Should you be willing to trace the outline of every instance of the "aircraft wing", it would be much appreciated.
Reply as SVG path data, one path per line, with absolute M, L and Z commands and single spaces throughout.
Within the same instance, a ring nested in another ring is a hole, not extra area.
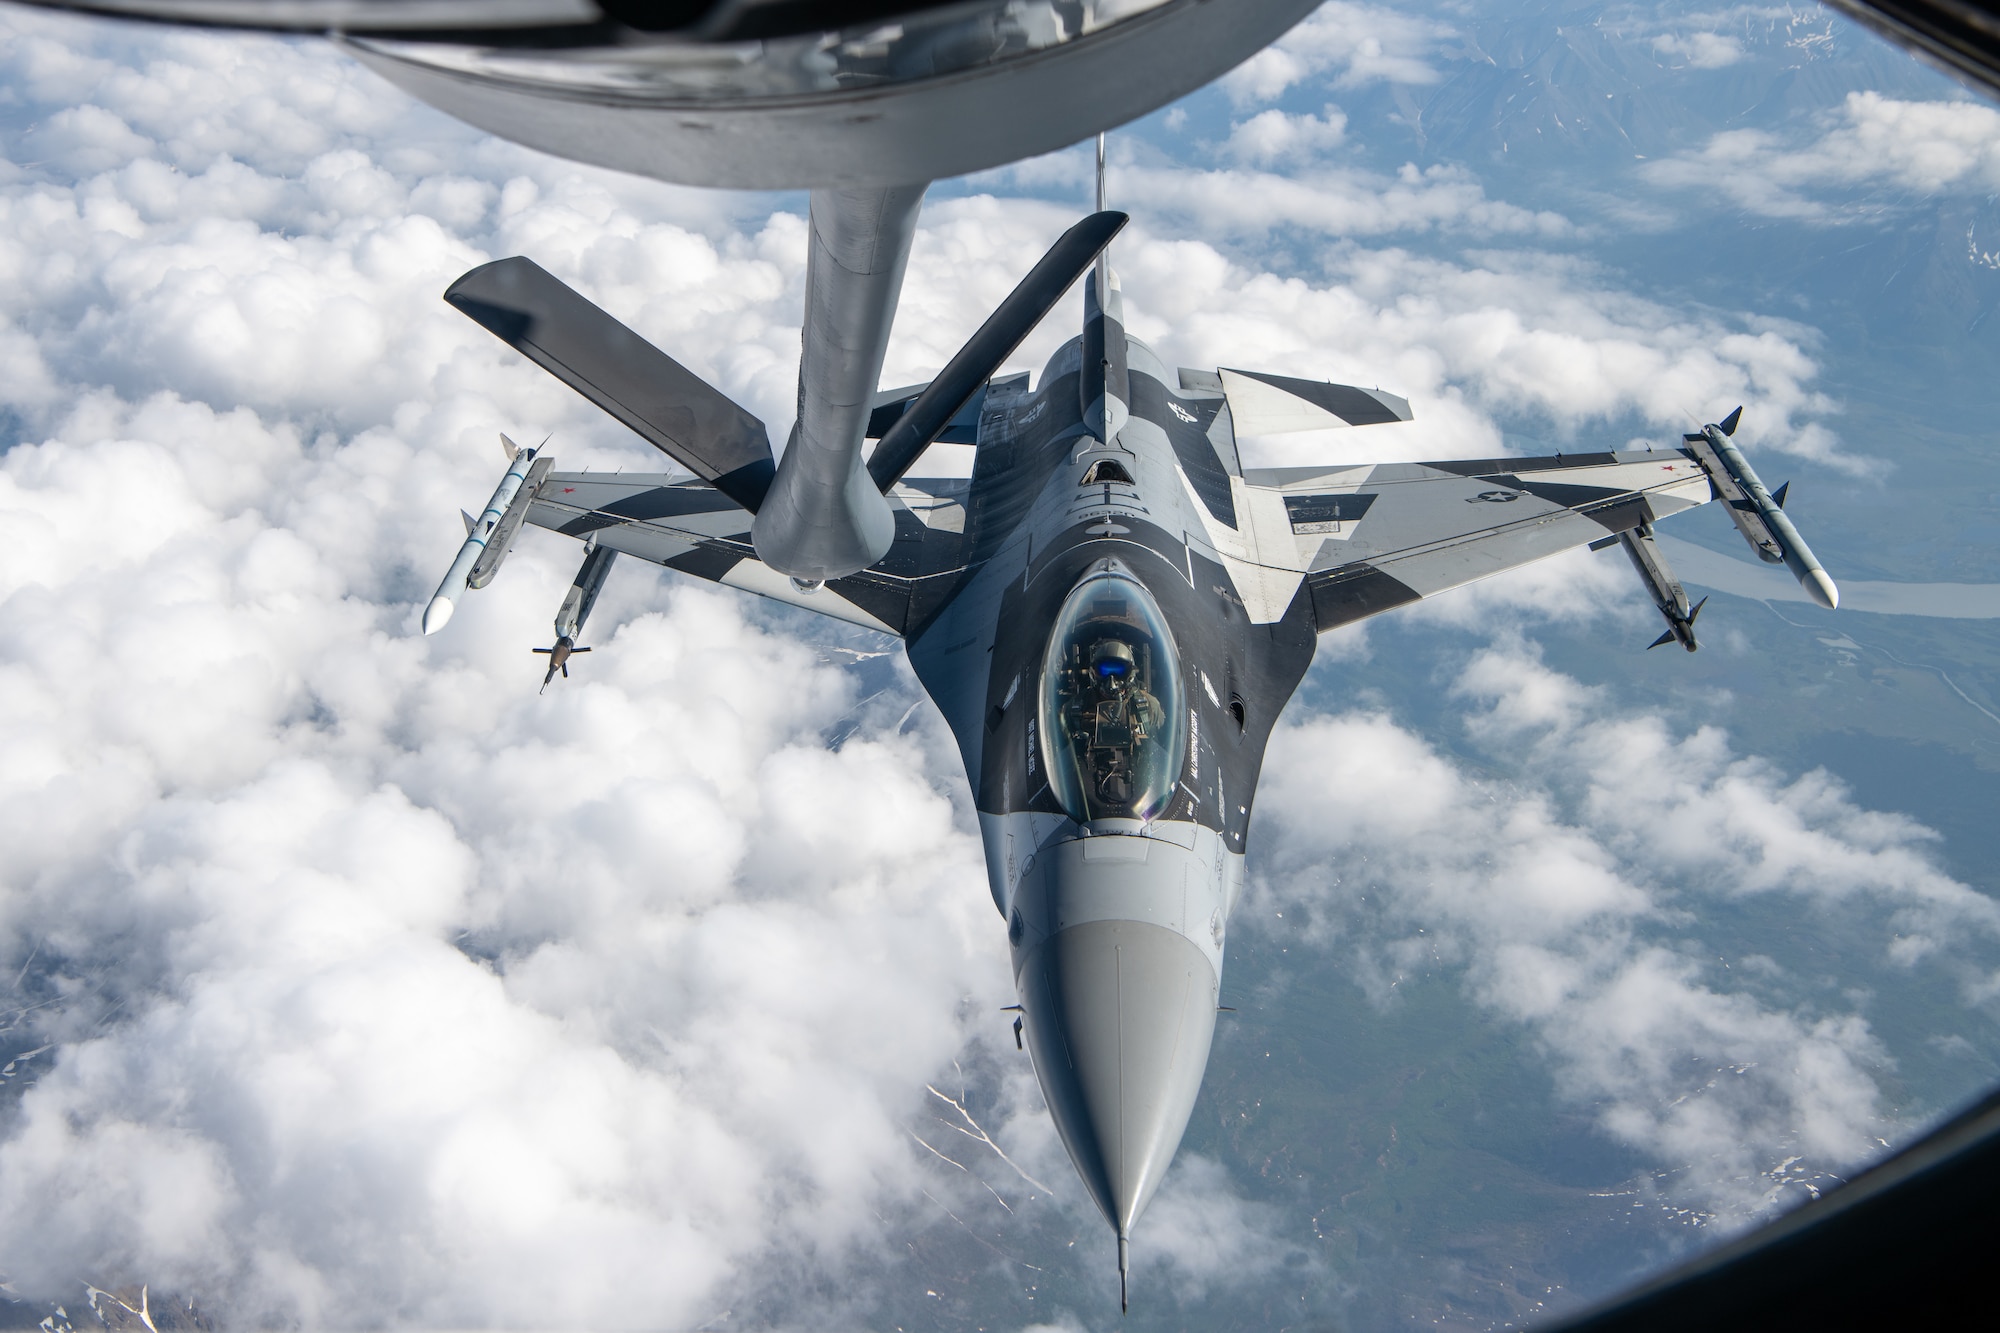
M 741 589 L 868 628 L 899 635 L 949 588 L 961 568 L 964 480 L 909 480 L 893 489 L 889 497 L 896 521 L 896 538 L 888 555 L 874 566 L 807 593 L 757 559 L 751 540 L 752 514 L 705 482 L 667 474 L 549 472 L 527 509 L 527 522 L 717 583 Z
M 1319 468 L 1248 470 L 1242 475 L 1240 511 L 1247 516 L 1235 543 L 1226 532 L 1210 531 L 1254 619 L 1276 619 L 1305 582 L 1319 628 L 1324 631 L 1650 522 L 1711 499 L 1711 482 L 1693 453 L 1677 449 Z

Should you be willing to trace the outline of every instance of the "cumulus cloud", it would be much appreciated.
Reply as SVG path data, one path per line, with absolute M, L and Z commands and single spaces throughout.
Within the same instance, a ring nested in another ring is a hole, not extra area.
M 1118 202 L 1151 216 L 1181 220 L 1189 229 L 1212 235 L 1260 237 L 1278 230 L 1292 230 L 1352 237 L 1439 232 L 1494 237 L 1556 238 L 1568 234 L 1573 227 L 1558 213 L 1524 208 L 1488 197 L 1475 176 L 1459 166 L 1406 164 L 1391 177 L 1356 168 L 1314 170 L 1295 175 L 1245 169 L 1201 170 L 1133 165 L 1121 168 L 1116 175 Z M 1326 140 L 1335 128 L 1330 120 L 1307 117 L 1281 122 L 1247 122 L 1241 140 L 1233 132 L 1229 150 L 1246 161 L 1300 155 L 1317 140 Z
M 1595 447 L 1628 447 L 1630 436 L 1607 440 L 1600 433 L 1635 415 L 1671 444 L 1691 423 L 1747 401 L 1741 439 L 1864 474 L 1880 465 L 1847 452 L 1815 415 L 1832 411 L 1833 403 L 1813 386 L 1812 332 L 1802 326 L 1673 309 L 1620 290 L 1609 275 L 1584 262 L 1533 252 L 1481 252 L 1468 264 L 1352 245 L 1327 257 L 1328 278 L 1282 277 L 1233 264 L 1204 242 L 1146 242 L 1119 248 L 1131 326 L 1181 364 L 1242 366 L 1387 388 L 1412 399 L 1417 419 L 1408 425 L 1305 434 L 1258 442 L 1252 450 L 1263 465 L 1491 456 L 1503 452 L 1495 416 L 1523 414 L 1549 421 L 1568 438 L 1592 439 Z
M 1295 85 L 1331 74 L 1334 87 L 1356 88 L 1375 83 L 1428 84 L 1438 82 L 1443 76 L 1428 60 L 1437 45 L 1456 35 L 1451 27 L 1435 19 L 1370 4 L 1333 0 L 1323 5 L 1278 42 L 1250 59 L 1222 79 L 1224 90 L 1238 106 L 1275 100 Z
M 60 1298 L 82 1276 L 185 1290 L 238 1322 L 694 1325 L 775 1252 L 840 1272 L 922 1203 L 926 1178 L 908 1131 L 939 1068 L 980 1059 L 991 1001 L 1011 991 L 951 748 L 898 672 L 872 702 L 817 638 L 723 593 L 621 569 L 593 627 L 593 670 L 541 700 L 528 687 L 575 548 L 529 535 L 502 581 L 442 642 L 412 638 L 410 612 L 455 544 L 452 510 L 492 483 L 495 430 L 555 429 L 565 465 L 659 466 L 617 429 L 436 300 L 451 276 L 497 253 L 529 251 L 782 424 L 795 362 L 804 230 L 787 211 L 738 230 L 715 203 L 530 159 L 423 115 L 322 47 L 82 26 L 9 13 L 13 83 L 103 114 L 47 117 L 9 143 L 22 168 L 0 192 L 14 439 L 0 468 L 0 605 L 7 728 L 0 945 L 22 995 L 9 1031 L 55 1047 L 11 1105 L 0 1150 L 0 1247 L 14 1291 Z M 1032 1122 L 1039 1112 L 1016 1061 L 994 1095 Z M 438 171 L 418 140 L 443 140 L 466 175 Z
M 1720 132 L 1698 150 L 1648 165 L 1647 175 L 1663 185 L 1719 191 L 1746 210 L 1765 216 L 1828 222 L 1850 221 L 1854 214 L 1823 197 L 1833 191 L 1890 190 L 1922 194 L 1988 195 L 2000 188 L 2000 112 L 1976 101 L 1903 101 L 1872 92 L 1849 93 L 1841 110 L 1826 117 L 1817 137 L 1802 144 L 1767 130 L 1740 130 Z
M 1788 1202 L 1875 1153 L 1898 1125 L 1880 1079 L 1894 1064 L 1863 1013 L 1793 981 L 1750 944 L 1705 926 L 1720 909 L 1770 897 L 1823 922 L 1836 910 L 1862 922 L 1887 986 L 1914 968 L 1941 968 L 1969 1003 L 1979 997 L 1982 957 L 2000 936 L 2000 906 L 1943 873 L 1928 854 L 1934 835 L 1905 818 L 1861 810 L 1824 770 L 1793 776 L 1737 752 L 1716 728 L 1681 729 L 1659 714 L 1618 712 L 1596 691 L 1543 665 L 1531 648 L 1504 642 L 1474 655 L 1451 688 L 1470 709 L 1464 723 L 1475 746 L 1515 758 L 1529 751 L 1532 781 L 1489 782 L 1379 711 L 1300 718 L 1275 736 L 1261 809 L 1272 848 L 1259 881 L 1265 911 L 1307 908 L 1308 933 L 1384 1005 L 1403 983 L 1430 972 L 1457 976 L 1476 1002 L 1533 1032 L 1553 1062 L 1560 1093 L 1671 1174 L 1670 1198 L 1733 1225 Z
M 1744 58 L 1743 46 L 1735 37 L 1712 32 L 1665 33 L 1655 38 L 1652 44 L 1654 50 L 1670 60 L 1701 70 L 1724 68 Z
M 205 479 L 273 462 L 301 506 L 328 505 L 351 485 L 404 485 L 408 456 L 314 467 L 292 441 L 161 401 L 137 410 L 117 438 L 56 438 L 8 454 L 6 722 L 23 763 L 9 766 L 5 928 L 10 958 L 28 961 L 57 1063 L 24 1097 L 0 1157 L 8 1275 L 22 1291 L 58 1294 L 80 1269 L 201 1292 L 240 1319 L 552 1323 L 577 1315 L 695 1323 L 738 1267 L 778 1243 L 837 1262 L 914 1183 L 903 1126 L 922 1081 L 964 1047 L 959 998 L 1007 986 L 973 841 L 930 776 L 946 758 L 876 722 L 835 753 L 820 734 L 855 703 L 854 682 L 804 644 L 755 625 L 728 593 L 644 591 L 569 692 L 538 704 L 524 652 L 559 593 L 563 553 L 524 549 L 507 575 L 518 593 L 455 647 L 431 656 L 367 590 L 419 553 L 402 544 L 348 551 L 332 532 L 284 528 Z M 26 547 L 89 552 L 99 525 L 82 502 L 118 502 L 110 473 L 136 489 L 126 536 L 88 559 L 31 567 Z
M 1267 110 L 1233 126 L 1225 148 L 1240 160 L 1261 166 L 1292 159 L 1309 158 L 1341 144 L 1346 137 L 1347 117 L 1337 106 L 1328 105 L 1320 117 L 1309 114 L 1294 115 L 1275 109 Z

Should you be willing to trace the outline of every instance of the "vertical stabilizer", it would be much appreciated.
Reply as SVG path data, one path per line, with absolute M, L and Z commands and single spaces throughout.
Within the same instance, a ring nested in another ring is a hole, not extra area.
M 1083 419 L 1096 436 L 1107 443 L 1115 438 L 1129 417 L 1130 395 L 1121 291 L 1110 264 L 1108 243 L 1099 253 L 1086 286 L 1082 373 L 1079 386 Z M 1097 213 L 1105 212 L 1106 182 L 1106 135 L 1098 133 L 1095 146 L 1095 196 Z
M 1130 396 L 1126 336 L 1123 322 L 1122 299 L 1117 276 L 1100 255 L 1096 271 L 1089 276 L 1086 287 L 1082 366 L 1079 388 L 1084 422 L 1099 439 L 1109 442 L 1116 438 L 1128 419 Z

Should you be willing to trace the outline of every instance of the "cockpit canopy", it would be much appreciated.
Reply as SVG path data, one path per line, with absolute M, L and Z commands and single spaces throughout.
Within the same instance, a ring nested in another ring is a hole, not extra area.
M 1068 596 L 1056 620 L 1044 658 L 1038 716 L 1042 752 L 1052 788 L 1065 811 L 1079 821 L 1109 818 L 1155 819 L 1166 807 L 1184 763 L 1187 736 L 1185 695 L 1177 654 L 1169 629 L 1149 591 L 1122 570 L 1106 568 L 1085 578 Z

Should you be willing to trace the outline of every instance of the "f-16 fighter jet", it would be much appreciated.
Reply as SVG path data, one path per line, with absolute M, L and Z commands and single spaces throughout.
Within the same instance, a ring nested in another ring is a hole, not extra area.
M 1170 368 L 1124 330 L 1120 292 L 1102 253 L 1126 218 L 1103 209 L 1100 137 L 1098 211 L 1067 232 L 933 382 L 882 394 L 876 389 L 925 183 L 1059 148 L 1166 104 L 1261 50 L 1319 0 L 706 0 L 671 5 L 579 0 L 34 0 L 111 15 L 328 33 L 393 83 L 476 126 L 566 157 L 692 185 L 812 189 L 798 420 L 780 459 L 762 422 L 526 258 L 501 259 L 462 276 L 446 299 L 695 474 L 560 473 L 542 452 L 505 443 L 510 466 L 422 617 L 426 633 L 443 629 L 461 599 L 494 578 L 523 522 L 583 539 L 588 553 L 558 613 L 543 686 L 567 671 L 592 605 L 619 552 L 896 635 L 958 740 L 980 814 L 991 890 L 1013 952 L 1020 1014 L 1050 1111 L 1085 1185 L 1115 1231 L 1122 1291 L 1133 1229 L 1173 1158 L 1201 1081 L 1213 1030 L 1229 915 L 1240 894 L 1254 790 L 1270 728 L 1309 666 L 1318 634 L 1580 544 L 1622 544 L 1668 624 L 1660 640 L 1696 649 L 1695 614 L 1651 536 L 1656 519 L 1717 497 L 1762 559 L 1786 563 L 1824 606 L 1836 589 L 1732 441 L 1737 413 L 1664 451 L 1253 471 L 1240 465 L 1237 437 L 1409 420 L 1409 404 L 1387 392 L 1236 370 Z M 1037 376 L 996 374 L 1024 337 L 1091 266 L 1084 327 Z M 975 449 L 969 480 L 907 478 L 913 463 L 937 441 Z
M 878 395 L 864 412 L 874 451 L 849 474 L 820 466 L 821 485 L 784 494 L 764 427 L 753 416 L 524 257 L 500 260 L 462 276 L 446 299 L 621 420 L 695 476 L 542 472 L 516 452 L 494 531 L 514 519 L 587 541 L 591 550 L 558 620 L 559 643 L 572 641 L 614 551 L 901 637 L 914 670 L 955 734 L 979 812 L 991 894 L 1012 952 L 1019 1010 L 1046 1103 L 1083 1183 L 1115 1233 L 1122 1302 L 1131 1236 L 1174 1156 L 1201 1084 L 1215 1021 L 1230 915 L 1241 894 L 1256 785 L 1269 733 L 1328 631 L 1577 546 L 1623 544 L 1668 624 L 1661 640 L 1694 649 L 1693 613 L 1651 535 L 1656 520 L 1719 497 L 1763 558 L 1786 562 L 1825 606 L 1837 592 L 1732 440 L 1740 411 L 1669 449 L 1260 471 L 1241 466 L 1237 437 L 1303 429 L 1383 426 L 1411 419 L 1409 404 L 1383 391 L 1232 369 L 1172 368 L 1125 330 L 1119 284 L 1100 255 L 1125 216 L 1101 210 L 1071 229 L 935 381 Z M 994 373 L 1054 303 L 1090 266 L 1083 327 L 1035 377 Z M 828 567 L 873 503 L 891 517 L 887 554 L 845 569 Z M 974 449 L 970 478 L 922 480 L 904 474 L 939 440 Z

